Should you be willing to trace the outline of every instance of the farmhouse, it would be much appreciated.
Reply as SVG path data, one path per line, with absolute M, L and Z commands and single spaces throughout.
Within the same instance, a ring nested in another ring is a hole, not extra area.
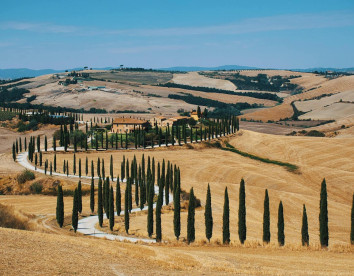
M 136 129 L 140 127 L 142 129 L 144 129 L 148 127 L 149 125 L 148 121 L 144 120 L 137 119 L 133 118 L 116 118 L 113 120 L 111 132 L 118 133 L 130 133 L 134 131 Z
M 155 122 L 159 127 L 163 126 L 163 122 L 165 122 L 167 118 L 164 116 L 158 116 L 150 120 L 150 123 L 153 125 L 155 125 Z
M 192 119 L 193 118 L 196 122 L 197 121 L 200 119 L 198 115 L 198 112 L 193 110 L 190 115 Z

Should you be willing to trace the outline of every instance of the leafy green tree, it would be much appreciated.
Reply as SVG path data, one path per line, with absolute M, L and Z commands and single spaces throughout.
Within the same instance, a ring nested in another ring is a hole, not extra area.
M 302 245 L 305 246 L 309 246 L 309 240 L 308 225 L 308 221 L 306 209 L 305 203 L 303 206 L 302 227 L 301 229 L 302 241 Z
M 326 182 L 324 178 L 321 185 L 320 204 L 319 224 L 320 226 L 320 242 L 322 247 L 327 247 L 328 245 L 329 236 L 328 225 L 328 219 L 327 198 L 327 193 Z
M 206 238 L 208 239 L 209 243 L 213 233 L 213 221 L 212 212 L 211 199 L 211 195 L 210 186 L 208 182 L 207 194 L 206 199 L 205 211 L 204 215 L 205 217 L 205 228 Z
M 121 210 L 121 194 L 120 181 L 119 174 L 117 178 L 116 189 L 116 207 L 117 215 L 120 216 Z
M 225 244 L 229 244 L 230 242 L 230 217 L 229 202 L 228 191 L 226 186 L 225 191 L 224 201 L 223 220 L 223 243 Z
M 90 195 L 90 205 L 91 213 L 94 213 L 95 203 L 95 194 L 94 183 L 94 179 L 92 176 L 91 180 Z
M 72 226 L 75 232 L 77 231 L 78 225 L 78 191 L 76 187 L 74 194 L 73 201 L 72 218 Z
M 278 229 L 278 242 L 280 246 L 284 246 L 285 242 L 284 225 L 284 221 L 283 206 L 282 201 L 280 201 L 278 211 L 278 225 L 277 223 Z
M 58 187 L 57 201 L 56 214 L 56 219 L 58 224 L 60 228 L 63 226 L 64 220 L 64 209 L 63 192 L 62 187 L 60 184 Z
M 191 188 L 190 193 L 188 210 L 187 223 L 187 240 L 188 244 L 195 241 L 195 201 L 193 188 Z
M 266 188 L 265 193 L 264 205 L 263 224 L 263 242 L 268 243 L 270 242 L 270 236 L 271 238 L 270 229 L 270 217 L 269 204 L 269 200 L 268 191 Z
M 242 245 L 246 239 L 247 228 L 246 227 L 246 211 L 245 196 L 246 198 L 245 191 L 245 184 L 244 179 L 241 179 L 239 193 L 239 203 L 238 222 L 238 229 L 239 239 Z
M 114 200 L 113 187 L 110 188 L 109 199 L 109 222 L 110 230 L 113 231 L 114 223 Z
M 101 177 L 99 177 L 98 186 L 98 211 L 99 224 L 101 228 L 103 224 L 103 196 L 102 185 L 102 181 Z

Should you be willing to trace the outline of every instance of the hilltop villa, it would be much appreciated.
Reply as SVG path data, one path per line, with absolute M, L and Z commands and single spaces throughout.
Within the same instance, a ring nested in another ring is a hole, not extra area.
M 134 129 L 138 129 L 139 127 L 142 129 L 143 129 L 147 128 L 149 124 L 148 121 L 144 120 L 137 119 L 133 118 L 116 118 L 113 120 L 111 132 L 118 133 L 125 133 L 125 132 L 129 133 L 134 131 Z

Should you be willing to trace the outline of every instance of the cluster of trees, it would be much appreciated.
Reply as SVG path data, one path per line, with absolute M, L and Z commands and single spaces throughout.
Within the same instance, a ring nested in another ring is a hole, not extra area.
M 254 104 L 250 104 L 246 102 L 241 103 L 229 104 L 215 100 L 210 99 L 197 96 L 193 96 L 192 94 L 186 93 L 182 93 L 185 95 L 170 94 L 169 93 L 168 98 L 180 100 L 184 101 L 190 104 L 205 106 L 219 108 L 224 109 L 230 107 L 232 107 L 239 112 L 236 113 L 232 115 L 239 115 L 241 110 L 252 108 L 258 108 L 264 106 L 262 105 Z
M 221 89 L 207 87 L 193 86 L 181 84 L 173 83 L 166 83 L 164 84 L 160 84 L 159 86 L 178 88 L 197 91 L 201 91 L 209 93 L 216 93 L 233 95 L 246 96 L 254 98 L 271 100 L 281 102 L 284 100 L 275 94 L 270 93 L 254 92 L 237 92 L 229 90 L 225 90 Z
M 161 210 L 163 203 L 168 204 L 167 198 L 169 194 L 168 190 L 172 192 L 174 200 L 174 232 L 177 240 L 179 239 L 181 230 L 180 209 L 180 169 L 168 171 L 164 174 L 164 163 L 162 163 L 162 171 L 157 170 L 157 174 L 158 194 L 156 204 L 155 216 L 156 234 L 156 241 L 160 242 L 162 240 L 161 217 Z M 109 220 L 109 227 L 113 231 L 114 223 L 114 206 L 115 204 L 118 217 L 122 213 L 121 202 L 121 198 L 120 177 L 117 178 L 116 189 L 116 200 L 114 204 L 114 193 L 109 177 L 105 179 L 100 177 L 98 183 L 98 209 L 99 223 L 102 228 L 104 212 Z M 327 192 L 326 182 L 324 178 L 321 185 L 319 223 L 320 241 L 321 247 L 327 247 L 329 239 L 328 223 Z M 242 245 L 247 239 L 246 215 L 246 202 L 245 183 L 243 178 L 240 183 L 239 194 L 238 223 L 238 236 Z M 155 194 L 153 177 L 148 167 L 146 178 L 148 188 L 144 188 L 139 192 L 142 199 L 146 189 L 147 193 L 146 201 L 148 205 L 147 228 L 150 238 L 154 231 L 153 202 Z M 132 185 L 136 186 L 136 193 L 142 179 L 128 176 L 125 193 L 125 210 L 124 214 L 125 220 L 125 230 L 129 234 L 129 215 L 132 209 L 131 205 L 133 200 L 131 189 Z M 187 219 L 187 242 L 192 243 L 195 239 L 195 216 L 196 200 L 192 187 L 189 194 L 188 214 Z M 226 186 L 224 196 L 223 219 L 222 229 L 223 243 L 230 244 L 230 207 L 228 191 Z M 204 216 L 205 220 L 205 235 L 208 242 L 212 238 L 213 232 L 213 219 L 211 199 L 211 191 L 208 183 Z M 271 239 L 270 226 L 270 215 L 268 190 L 265 190 L 263 217 L 263 235 L 262 239 L 264 243 L 269 243 Z M 82 201 L 81 182 L 79 182 L 74 194 L 73 203 L 72 226 L 76 232 L 78 219 L 78 214 L 82 212 Z M 282 202 L 280 200 L 278 210 L 277 231 L 277 241 L 280 246 L 284 246 L 285 242 L 285 237 L 284 210 Z M 303 205 L 303 210 L 301 232 L 301 241 L 303 246 L 309 246 L 310 242 L 309 238 L 307 213 L 305 205 Z M 61 186 L 58 187 L 57 208 L 57 221 L 60 227 L 62 227 L 64 218 L 64 213 L 63 192 Z M 350 242 L 354 245 L 354 193 L 351 214 L 351 225 Z M 94 181 L 92 177 L 91 188 L 90 206 L 92 214 L 94 211 L 95 202 L 94 193 Z M 166 186 L 173 183 L 171 191 Z M 141 173 L 141 165 L 139 165 L 139 178 Z M 165 189 L 165 203 L 163 199 L 164 188 Z M 143 209 L 144 205 L 140 203 L 140 209 Z M 172 182 L 168 180 L 171 176 Z

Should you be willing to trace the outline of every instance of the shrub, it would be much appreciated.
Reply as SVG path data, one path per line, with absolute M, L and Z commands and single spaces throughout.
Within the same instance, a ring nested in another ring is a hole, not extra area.
M 322 132 L 316 130 L 313 130 L 309 131 L 306 135 L 306 136 L 321 137 L 325 137 L 325 134 Z
M 17 176 L 17 180 L 19 184 L 22 184 L 29 180 L 31 180 L 35 179 L 35 177 L 34 173 L 28 170 L 24 170 L 22 173 Z
M 34 183 L 30 186 L 31 193 L 32 192 L 38 194 L 40 194 L 41 193 L 43 189 L 43 185 L 41 183 L 37 182 L 36 182 Z

